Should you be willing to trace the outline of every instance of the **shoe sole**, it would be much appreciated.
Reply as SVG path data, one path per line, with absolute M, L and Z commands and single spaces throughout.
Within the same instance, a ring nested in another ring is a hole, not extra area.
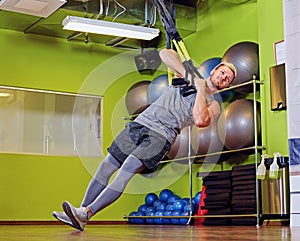
M 70 219 L 71 222 L 68 222 L 62 219 L 54 213 L 52 213 L 52 216 L 61 222 L 70 226 L 74 228 L 77 228 L 73 225 L 72 221 Z
M 64 211 L 70 219 L 73 225 L 73 227 L 81 231 L 83 231 L 83 230 L 80 225 L 78 221 L 76 220 L 75 216 L 74 216 L 72 211 L 71 208 L 67 202 L 63 202 L 62 206 Z

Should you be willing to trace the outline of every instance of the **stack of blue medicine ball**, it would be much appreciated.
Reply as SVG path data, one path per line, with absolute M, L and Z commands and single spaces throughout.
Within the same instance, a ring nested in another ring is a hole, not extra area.
M 145 202 L 139 206 L 137 210 L 130 213 L 128 219 L 130 224 L 152 224 L 169 225 L 173 224 L 178 225 L 185 225 L 187 224 L 191 209 L 190 202 L 190 198 L 182 198 L 175 194 L 170 189 L 164 189 L 158 195 L 154 193 L 148 193 L 145 197 Z M 192 199 L 192 214 L 197 213 L 201 195 L 201 192 L 198 192 Z M 143 216 L 140 219 L 139 216 Z M 149 217 L 153 216 L 153 218 Z M 174 216 L 174 218 L 171 217 Z

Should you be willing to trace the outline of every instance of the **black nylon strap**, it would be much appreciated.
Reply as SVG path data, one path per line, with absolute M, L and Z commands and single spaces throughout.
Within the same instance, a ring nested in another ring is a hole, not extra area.
M 189 85 L 191 84 L 184 78 L 173 78 L 172 81 L 172 85 L 176 87 L 179 87 L 181 95 L 185 97 L 191 95 L 191 94 L 195 94 L 197 91 L 193 85 Z

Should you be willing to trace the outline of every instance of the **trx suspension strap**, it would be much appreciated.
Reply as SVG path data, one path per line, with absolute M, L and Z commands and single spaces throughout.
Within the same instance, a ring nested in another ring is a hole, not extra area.
M 185 68 L 185 80 L 188 81 L 188 76 L 190 73 L 191 77 L 190 83 L 193 87 L 194 83 L 194 77 L 196 74 L 199 78 L 203 79 L 203 78 L 196 68 L 195 68 L 182 39 L 177 29 L 176 30 L 175 19 L 175 13 L 172 0 L 170 0 L 170 3 L 171 15 L 167 9 L 166 2 L 167 1 L 157 0 L 152 0 L 153 5 L 155 6 L 160 16 L 161 21 L 166 32 L 167 44 L 167 48 L 168 48 L 172 47 L 168 43 L 170 39 L 174 45 L 175 49 L 179 55 L 180 58 Z
M 196 93 L 196 90 L 194 86 L 194 79 L 195 73 L 199 78 L 203 78 L 194 66 L 190 57 L 186 49 L 182 39 L 177 30 L 175 24 L 174 9 L 172 9 L 172 0 L 170 0 L 172 13 L 173 15 L 171 16 L 166 7 L 166 4 L 161 0 L 152 0 L 153 4 L 157 9 L 159 13 L 162 23 L 165 29 L 167 35 L 167 39 L 173 40 L 172 41 L 185 69 L 185 79 L 177 78 L 173 79 L 173 86 L 175 81 L 180 82 L 185 82 L 181 90 L 183 90 L 182 96 L 187 96 L 191 94 Z M 192 207 L 192 168 L 191 149 L 191 126 L 188 130 L 189 136 L 188 144 L 189 148 L 188 153 L 190 181 L 190 207 Z M 190 209 L 190 215 L 187 224 L 189 224 L 191 220 L 192 216 L 192 209 Z M 188 82 L 188 77 L 190 73 L 191 77 L 191 83 Z

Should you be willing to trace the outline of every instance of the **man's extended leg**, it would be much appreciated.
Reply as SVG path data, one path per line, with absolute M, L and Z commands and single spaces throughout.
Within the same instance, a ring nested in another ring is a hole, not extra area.
M 109 153 L 106 157 L 100 164 L 97 171 L 90 182 L 83 200 L 81 206 L 81 207 L 85 207 L 92 203 L 95 199 L 105 187 L 106 187 L 109 180 L 112 175 L 120 166 L 119 162 L 110 154 Z M 65 213 L 66 212 L 60 212 L 54 211 L 52 214 L 55 218 L 62 222 L 76 228 L 79 226 L 74 226 L 71 220 Z
M 107 185 L 110 178 L 115 171 L 120 167 L 120 163 L 110 154 L 108 153 L 106 157 L 101 163 L 98 168 L 97 171 L 90 182 L 85 194 L 84 198 L 81 204 L 81 207 L 86 207 L 94 201 L 96 197 L 100 194 Z
M 130 155 L 124 162 L 116 176 L 112 182 L 105 188 L 103 190 L 96 198 L 92 203 L 87 206 L 87 208 L 83 207 L 77 208 L 73 207 L 69 202 L 63 202 L 63 208 L 65 212 L 71 220 L 75 228 L 79 229 L 79 230 L 83 231 L 86 224 L 90 217 L 90 213 L 95 214 L 109 205 L 118 199 L 123 192 L 126 186 L 132 177 L 137 173 L 145 169 L 144 165 L 139 159 L 132 155 Z
M 114 179 L 100 194 L 88 207 L 91 211 L 94 214 L 99 211 L 106 207 L 112 203 L 120 197 L 131 178 L 137 173 L 140 172 L 145 169 L 144 165 L 143 164 L 139 159 L 132 155 L 131 156 L 130 154 L 121 167 L 119 171 Z

